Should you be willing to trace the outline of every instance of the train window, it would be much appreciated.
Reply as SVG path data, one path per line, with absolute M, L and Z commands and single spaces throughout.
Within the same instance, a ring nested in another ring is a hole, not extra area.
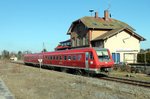
M 88 53 L 90 54 L 89 57 L 92 61 L 94 59 L 93 54 L 92 52 Z
M 58 60 L 58 56 L 56 56 L 56 60 Z
M 62 60 L 62 56 L 60 56 L 59 59 Z
M 67 56 L 64 56 L 64 60 L 67 60 Z
M 97 55 L 99 59 L 99 61 L 103 62 L 106 61 L 110 61 L 110 58 L 107 50 L 97 50 L 96 53 L 97 51 Z
M 51 60 L 51 56 L 49 56 L 48 59 Z
M 50 60 L 52 60 L 52 56 L 50 56 Z
M 55 56 L 53 56 L 53 60 L 55 60 Z
M 71 60 L 71 56 L 68 56 L 68 60 Z
M 73 56 L 73 60 L 76 60 L 76 56 Z
M 81 60 L 82 56 L 81 55 L 77 55 L 79 56 L 77 57 L 79 61 Z

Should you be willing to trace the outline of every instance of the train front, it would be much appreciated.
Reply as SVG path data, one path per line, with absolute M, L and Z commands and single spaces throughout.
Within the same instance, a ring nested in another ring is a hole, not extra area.
M 114 66 L 114 62 L 111 55 L 109 50 L 107 49 L 95 49 L 97 56 L 98 60 L 97 58 L 98 63 L 97 61 L 98 65 L 98 67 L 101 73 L 102 72 L 107 72 Z

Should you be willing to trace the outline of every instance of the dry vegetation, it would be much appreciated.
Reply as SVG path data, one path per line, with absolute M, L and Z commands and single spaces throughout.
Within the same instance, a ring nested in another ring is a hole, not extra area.
M 150 82 L 150 75 L 149 75 L 142 73 L 134 73 L 136 72 L 132 73 L 129 71 L 127 70 L 129 70 L 128 67 L 128 65 L 126 70 L 122 70 L 119 66 L 119 69 L 118 67 L 116 71 L 116 69 L 111 72 L 110 73 L 111 76 L 119 77 L 124 78 L 133 79 L 134 80 L 138 80 Z
M 88 78 L 64 73 L 54 71 L 46 70 L 45 69 L 39 70 L 39 68 L 30 67 L 28 66 L 15 64 L 7 62 L 0 62 L 0 76 L 3 80 L 10 90 L 14 95 L 16 99 L 128 99 L 150 99 L 150 90 L 146 88 L 141 88 L 133 86 L 127 85 L 111 82 L 109 82 L 92 78 Z

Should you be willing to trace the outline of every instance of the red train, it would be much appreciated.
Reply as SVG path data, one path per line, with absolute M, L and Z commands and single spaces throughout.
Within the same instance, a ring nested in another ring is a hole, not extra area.
M 34 54 L 28 54 L 24 55 L 24 63 L 26 64 L 39 65 L 38 59 L 42 59 L 42 65 L 53 67 L 58 67 L 62 69 L 73 69 L 82 71 L 86 72 L 95 73 L 97 74 L 101 72 L 102 71 L 106 71 L 114 65 L 114 62 L 110 53 L 108 49 L 92 48 L 82 48 L 80 49 L 76 49 L 66 50 L 50 52 L 46 52 Z

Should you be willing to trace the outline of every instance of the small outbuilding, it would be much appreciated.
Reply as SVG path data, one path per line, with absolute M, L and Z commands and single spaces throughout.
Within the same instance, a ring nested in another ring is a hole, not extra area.
M 19 60 L 18 59 L 16 56 L 12 56 L 11 55 L 10 60 L 15 61 Z

